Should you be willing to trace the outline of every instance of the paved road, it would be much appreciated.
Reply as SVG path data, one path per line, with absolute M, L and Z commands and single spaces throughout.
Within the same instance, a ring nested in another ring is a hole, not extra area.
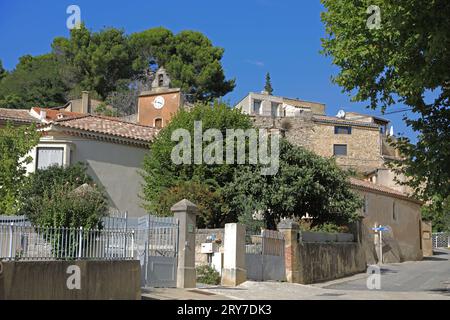
M 450 297 L 450 250 L 436 250 L 434 256 L 426 258 L 422 261 L 412 262 L 407 262 L 396 264 L 391 264 L 382 266 L 381 271 L 381 291 L 396 292 L 425 292 L 442 294 Z M 346 290 L 368 290 L 366 284 L 366 277 L 355 279 L 348 281 L 320 287 L 325 289 Z

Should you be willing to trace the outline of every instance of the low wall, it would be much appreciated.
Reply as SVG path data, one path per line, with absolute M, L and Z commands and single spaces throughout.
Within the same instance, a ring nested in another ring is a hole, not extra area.
M 366 264 L 365 255 L 359 243 L 355 242 L 351 243 L 310 243 L 304 242 L 298 244 L 299 270 L 299 283 L 308 284 L 331 280 L 367 271 L 366 270 Z
M 8 262 L 2 261 L 1 265 L 0 284 L 0 300 L 120 300 L 141 300 L 140 283 L 140 276 L 141 270 L 139 261 L 17 261 Z M 67 283 L 73 283 L 74 273 L 69 267 L 78 265 L 80 272 L 80 289 L 69 289 Z

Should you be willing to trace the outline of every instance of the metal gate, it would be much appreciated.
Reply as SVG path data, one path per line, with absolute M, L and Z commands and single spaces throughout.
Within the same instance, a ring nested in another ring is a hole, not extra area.
M 136 240 L 137 248 L 137 252 L 141 266 L 141 283 L 143 287 L 176 287 L 177 272 L 178 240 L 179 225 L 177 219 L 170 217 L 157 217 L 149 215 L 139 218 Z
M 432 237 L 433 248 L 450 248 L 450 234 L 446 233 L 434 233 L 433 232 Z
M 266 281 L 270 280 L 277 281 L 286 281 L 285 265 L 284 238 L 283 234 L 277 231 L 263 230 L 260 234 L 256 234 L 247 233 L 246 238 L 246 259 L 247 277 L 249 280 L 262 281 Z

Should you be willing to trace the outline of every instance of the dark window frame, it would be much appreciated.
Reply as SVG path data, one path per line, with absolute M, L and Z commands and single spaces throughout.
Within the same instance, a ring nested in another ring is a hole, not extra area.
M 347 144 L 334 144 L 333 147 L 333 155 L 336 156 L 347 156 L 348 154 L 348 148 Z M 337 153 L 337 148 L 335 147 L 345 147 L 345 153 Z
M 352 133 L 352 127 L 350 126 L 335 126 L 334 129 L 334 133 L 337 134 L 344 134 L 351 135 Z

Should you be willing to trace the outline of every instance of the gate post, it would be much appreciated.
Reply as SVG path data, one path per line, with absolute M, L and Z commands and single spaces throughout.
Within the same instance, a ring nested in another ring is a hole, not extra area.
M 229 286 L 237 286 L 247 280 L 246 260 L 245 241 L 246 229 L 244 225 L 233 223 L 225 224 L 224 247 L 224 266 L 222 276 L 222 285 Z
M 300 269 L 299 262 L 300 264 L 299 249 L 299 224 L 293 221 L 284 219 L 277 225 L 279 232 L 283 233 L 285 241 L 285 258 L 286 278 L 288 282 L 293 283 L 300 283 L 301 278 Z
M 177 288 L 196 288 L 195 253 L 195 240 L 196 218 L 198 211 L 197 207 L 191 202 L 185 199 L 172 206 L 171 210 L 174 214 L 174 217 L 178 219 L 179 223 L 179 237 L 178 254 L 177 277 Z

